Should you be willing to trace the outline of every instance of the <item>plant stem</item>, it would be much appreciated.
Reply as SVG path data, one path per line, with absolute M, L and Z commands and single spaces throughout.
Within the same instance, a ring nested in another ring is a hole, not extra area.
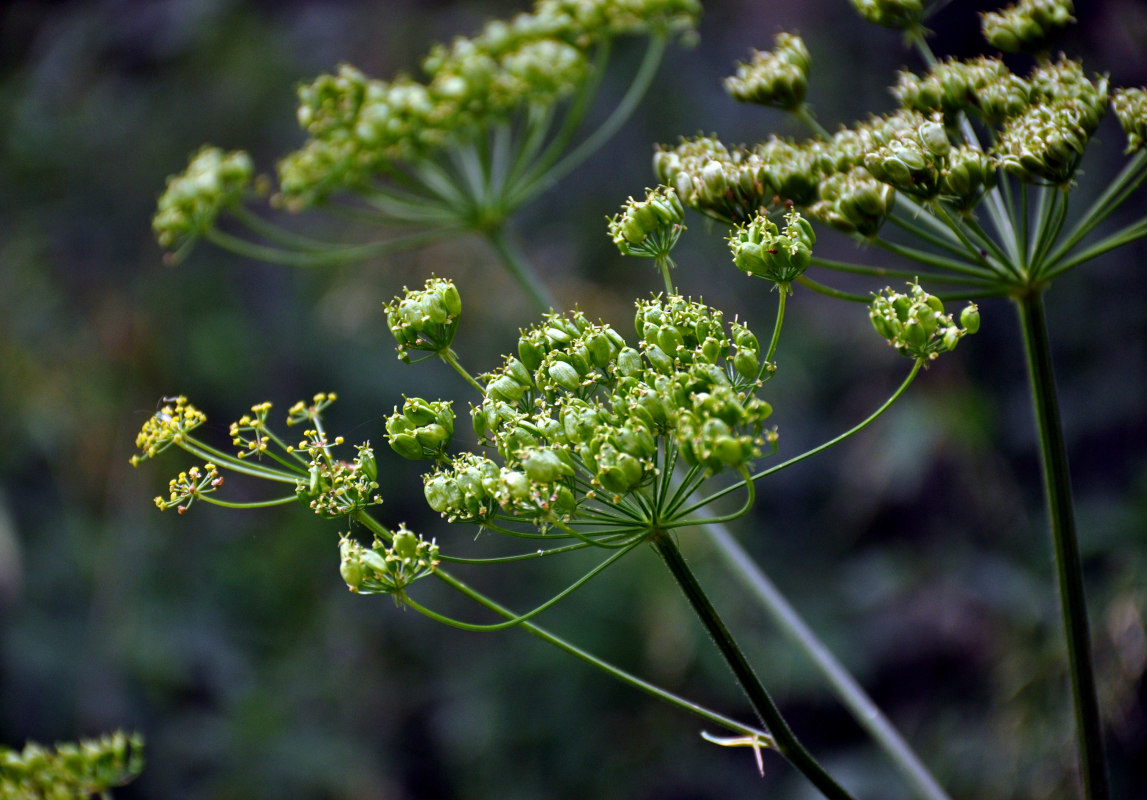
M 564 639 L 529 621 L 519 623 L 518 628 L 603 671 L 621 682 L 732 731 L 746 735 L 762 737 L 769 742 L 767 733 L 732 719 L 672 693 L 621 669 Z M 514 612 L 473 588 L 440 567 L 433 572 L 434 577 L 484 607 L 506 618 L 517 616 Z M 392 534 L 368 513 L 358 511 L 353 518 L 370 531 L 387 541 L 392 541 Z
M 1083 794 L 1087 800 L 1107 800 L 1108 788 L 1102 729 L 1091 657 L 1090 637 L 1066 450 L 1059 411 L 1042 296 L 1038 290 L 1015 299 L 1024 339 L 1031 390 L 1041 450 L 1043 474 L 1054 548 L 1062 616 L 1065 627 Z
M 517 246 L 508 238 L 503 226 L 499 225 L 485 232 L 485 237 L 499 256 L 503 264 L 518 284 L 526 293 L 537 310 L 544 312 L 556 308 L 556 303 L 546 286 L 540 281 Z
M 839 700 L 847 707 L 857 721 L 885 752 L 896 767 L 924 800 L 951 800 L 910 746 L 856 680 L 801 617 L 771 580 L 731 534 L 726 526 L 717 524 L 702 526 L 715 548 L 726 561 L 730 569 L 756 598 L 772 620 L 805 654 L 827 681 Z
M 852 795 L 837 783 L 802 745 L 788 726 L 766 690 L 757 677 L 744 654 L 713 606 L 675 544 L 671 535 L 664 531 L 656 531 L 650 539 L 651 544 L 662 558 L 736 677 L 758 715 L 768 729 L 779 752 L 815 786 L 824 796 L 833 800 L 853 800 Z

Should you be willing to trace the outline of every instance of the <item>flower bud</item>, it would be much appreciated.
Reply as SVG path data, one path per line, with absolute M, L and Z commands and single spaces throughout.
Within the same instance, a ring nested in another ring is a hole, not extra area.
M 907 30 L 915 29 L 920 26 L 924 11 L 922 0 L 851 0 L 853 7 L 868 21 L 886 27 Z
M 965 329 L 968 334 L 974 334 L 979 330 L 980 324 L 980 316 L 978 307 L 975 303 L 971 303 L 961 311 L 960 318 L 960 324 Z
M 1024 52 L 1037 55 L 1048 51 L 1054 38 L 1061 30 L 1074 21 L 1072 0 L 1020 0 L 998 12 L 982 12 L 981 17 L 981 31 L 986 41 L 992 46 L 1005 52 Z
M 222 211 L 240 204 L 254 177 L 254 167 L 249 155 L 241 150 L 227 153 L 216 147 L 204 147 L 193 157 L 184 173 L 168 178 L 167 187 L 158 202 L 152 225 L 160 245 L 165 248 L 177 247 L 186 241 L 200 236 L 213 227 L 218 216 Z
M 1125 152 L 1127 154 L 1143 149 L 1147 144 L 1147 88 L 1127 88 L 1117 90 L 1112 99 L 1112 108 L 1128 140 Z
M 404 294 L 385 305 L 388 325 L 398 344 L 397 351 L 401 360 L 409 364 L 411 351 L 442 353 L 448 350 L 456 334 L 461 307 L 460 295 L 452 282 L 437 278 L 429 278 L 422 290 L 405 289 Z
M 927 293 L 917 284 L 909 284 L 910 290 L 908 295 L 895 292 L 888 288 L 875 296 L 868 312 L 874 329 L 903 355 L 915 359 L 935 359 L 940 353 L 952 350 L 962 336 L 978 331 L 979 317 L 975 304 L 968 305 L 961 314 L 961 327 L 956 326 L 951 315 L 945 314 L 942 302 L 934 296 Z
M 780 286 L 786 287 L 806 270 L 811 261 L 812 246 L 815 242 L 815 234 L 810 224 L 795 211 L 786 213 L 786 228 L 783 234 L 765 215 L 759 215 L 752 223 L 735 228 L 728 239 L 735 265 L 746 273 L 767 279 Z
M 535 483 L 550 484 L 563 477 L 567 477 L 573 475 L 573 470 L 561 457 L 556 450 L 545 448 L 539 448 L 531 451 L 523 458 L 522 467 L 530 481 Z
M 807 49 L 799 36 L 782 32 L 774 38 L 774 51 L 769 52 L 753 51 L 750 62 L 738 64 L 736 75 L 725 80 L 725 87 L 731 96 L 740 101 L 775 107 L 791 111 L 800 107 L 805 97 L 811 60 Z

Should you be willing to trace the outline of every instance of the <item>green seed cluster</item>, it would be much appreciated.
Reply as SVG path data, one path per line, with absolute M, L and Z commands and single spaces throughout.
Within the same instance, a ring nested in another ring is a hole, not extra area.
M 975 304 L 969 304 L 961 313 L 959 326 L 954 321 L 952 315 L 946 314 L 942 302 L 913 282 L 906 295 L 887 288 L 875 295 L 868 314 L 875 330 L 903 355 L 909 358 L 935 360 L 941 353 L 951 351 L 964 335 L 975 333 L 979 327 L 979 312 Z
M 401 412 L 396 407 L 393 414 L 387 418 L 385 425 L 389 444 L 398 454 L 410 460 L 441 459 L 450 443 L 454 428 L 454 416 L 450 401 L 429 401 L 419 398 L 406 398 Z
M 923 0 L 851 0 L 853 6 L 858 13 L 868 21 L 886 27 L 907 30 L 918 28 L 923 18 L 924 12 L 924 5 Z
M 997 12 L 982 12 L 981 17 L 981 29 L 984 39 L 993 47 L 1005 52 L 1023 52 L 1035 54 L 1046 53 L 1060 31 L 1075 20 L 1072 0 L 1017 0 L 1019 1 Z
M 1059 185 L 1067 184 L 1074 174 L 1089 140 L 1106 112 L 1108 97 L 1106 76 L 1100 76 L 1093 82 L 1086 77 L 1080 63 L 1063 58 L 1058 62 L 1041 66 L 1031 77 L 1032 105 L 1020 115 L 1005 120 L 996 147 L 1001 166 L 1025 182 L 1046 182 Z
M 143 743 L 140 735 L 118 732 L 95 739 L 82 740 L 76 743 L 61 743 L 51 749 L 30 742 L 20 751 L 0 746 L 0 797 L 16 800 L 77 800 L 107 793 L 109 789 L 129 783 L 141 772 L 143 765 Z
M 340 540 L 340 573 L 351 592 L 362 594 L 400 594 L 412 583 L 433 573 L 439 563 L 439 549 L 435 541 L 427 541 L 402 525 L 392 533 L 389 543 L 376 535 L 370 549 L 345 534 Z
M 1125 153 L 1130 153 L 1143 149 L 1147 143 L 1147 88 L 1129 88 L 1117 90 L 1114 94 L 1112 101 L 1112 108 L 1118 119 L 1124 132 L 1128 138 L 1128 143 Z
M 772 408 L 754 395 L 761 371 L 759 342 L 749 329 L 735 322 L 727 330 L 721 312 L 674 295 L 638 302 L 635 323 L 641 342 L 633 348 L 610 326 L 591 322 L 578 312 L 548 315 L 519 337 L 518 357 L 508 356 L 502 368 L 487 375 L 484 401 L 472 410 L 473 428 L 490 455 L 464 452 L 424 477 L 425 493 L 430 506 L 450 520 L 484 523 L 502 515 L 544 526 L 570 519 L 582 506 L 600 496 L 618 498 L 653 481 L 659 454 L 672 447 L 686 463 L 712 473 L 743 467 L 761 455 L 765 443 L 775 441 L 775 433 L 763 429 Z
M 950 140 L 947 130 L 940 118 L 927 119 L 917 113 L 906 111 L 892 118 L 901 124 L 888 126 L 889 135 L 883 143 L 877 144 L 864 155 L 864 163 L 869 173 L 878 180 L 917 198 L 925 200 L 941 197 L 960 208 L 970 208 L 986 190 L 995 185 L 995 163 L 979 149 L 968 146 L 954 146 Z
M 724 84 L 727 92 L 736 100 L 789 110 L 795 110 L 803 104 L 808 86 L 808 75 L 811 64 L 810 54 L 800 36 L 781 31 L 774 39 L 774 49 L 770 51 L 753 50 L 749 62 L 738 64 L 735 75 L 725 79 Z
M 309 478 L 296 483 L 296 497 L 317 515 L 330 519 L 348 516 L 383 502 L 379 492 L 377 461 L 369 442 L 357 445 L 357 457 L 351 462 L 331 459 L 328 441 L 316 430 L 304 431 L 305 438 L 296 449 L 311 456 L 308 465 Z M 339 446 L 344 442 L 340 436 L 332 443 Z
M 160 245 L 170 249 L 199 236 L 212 227 L 221 212 L 240 203 L 254 176 L 254 166 L 248 154 L 242 151 L 225 152 L 219 148 L 206 146 L 193 156 L 186 170 L 181 174 L 168 178 L 166 188 L 159 200 L 152 223 L 154 232 Z
M 666 258 L 676 245 L 683 231 L 684 208 L 674 189 L 666 187 L 659 187 L 648 191 L 644 201 L 635 201 L 631 196 L 617 215 L 609 219 L 608 232 L 622 255 L 655 258 Z
M 816 240 L 812 225 L 797 212 L 791 211 L 785 215 L 786 226 L 783 232 L 765 215 L 760 215 L 749 224 L 735 226 L 728 240 L 735 264 L 742 272 L 768 280 L 785 288 L 805 271 L 811 262 L 812 248 Z
M 478 35 L 435 47 L 424 61 L 425 83 L 406 76 L 390 81 L 369 78 L 351 66 L 343 66 L 336 75 L 324 75 L 299 90 L 298 120 L 310 138 L 303 147 L 279 162 L 280 202 L 293 211 L 313 205 L 339 189 L 359 187 L 391 169 L 393 164 L 414 161 L 452 141 L 467 139 L 491 124 L 505 120 L 524 108 L 547 108 L 572 92 L 589 76 L 591 51 L 605 39 L 624 34 L 691 29 L 700 12 L 698 0 L 539 0 L 533 12 L 488 23 Z
M 400 360 L 409 364 L 411 352 L 443 353 L 448 350 L 456 334 L 462 307 L 460 295 L 453 282 L 438 278 L 429 278 L 421 290 L 405 290 L 403 296 L 397 297 L 385 306 L 389 329 L 398 343 L 396 349 Z
M 758 145 L 730 147 L 710 135 L 684 140 L 674 148 L 660 147 L 654 157 L 654 169 L 662 184 L 672 187 L 685 205 L 729 224 L 748 224 L 761 212 L 792 204 L 808 216 L 845 232 L 874 236 L 893 209 L 895 189 L 926 203 L 943 203 L 967 213 L 997 182 L 1000 168 L 1026 182 L 1064 184 L 1072 179 L 1083 151 L 1105 113 L 1108 95 L 1106 76 L 1087 77 L 1079 63 L 1065 58 L 1038 65 L 1026 79 L 1012 73 L 1000 59 L 979 57 L 966 61 L 949 60 L 939 63 L 925 76 L 902 70 L 892 90 L 902 109 L 842 128 L 830 137 L 796 141 L 774 137 Z M 963 114 L 975 117 L 993 129 L 994 145 L 983 150 L 965 143 L 959 126 Z M 1137 89 L 1117 93 L 1130 140 L 1146 116 Z

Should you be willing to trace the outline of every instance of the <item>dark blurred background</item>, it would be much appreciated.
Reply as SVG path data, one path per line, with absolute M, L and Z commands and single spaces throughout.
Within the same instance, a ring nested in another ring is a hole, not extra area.
M 747 751 L 705 744 L 698 719 L 641 695 L 518 631 L 481 635 L 446 629 L 383 599 L 351 596 L 337 574 L 336 527 L 295 508 L 160 515 L 150 501 L 187 462 L 175 454 L 132 471 L 133 436 L 163 395 L 187 393 L 211 418 L 207 435 L 225 445 L 227 423 L 266 398 L 280 411 L 322 389 L 340 392 L 330 429 L 382 445 L 382 417 L 406 394 L 467 398 L 441 364 L 399 365 L 378 304 L 433 272 L 457 279 L 467 307 L 457 348 L 473 370 L 493 367 L 532 313 L 481 245 L 463 240 L 353 268 L 311 273 L 247 262 L 202 244 L 179 268 L 164 267 L 148 221 L 164 182 L 203 142 L 250 150 L 263 171 L 303 139 L 294 122 L 294 85 L 347 61 L 380 78 L 413 69 L 432 42 L 475 32 L 486 18 L 525 10 L 525 2 L 143 0 L 5 2 L 0 9 L 0 744 L 70 739 L 122 727 L 147 736 L 148 768 L 122 798 L 651 798 L 812 797 L 795 772 L 769 753 L 762 782 Z M 761 485 L 756 513 L 736 526 L 740 539 L 888 713 L 957 798 L 1069 797 L 1071 716 L 1034 435 L 1013 311 L 1004 300 L 983 303 L 983 330 L 930 370 L 887 417 L 858 437 Z M 605 235 L 603 217 L 651 183 L 651 144 L 711 131 L 734 143 L 800 132 L 778 113 L 733 104 L 718 81 L 780 29 L 801 32 L 815 60 L 810 100 L 827 128 L 892 107 L 893 69 L 919 64 L 894 33 L 861 25 L 843 0 L 708 3 L 697 48 L 672 50 L 649 99 L 617 138 L 580 171 L 521 214 L 514 226 L 560 300 L 630 331 L 633 297 L 661 286 L 647 262 L 621 259 Z M 1147 787 L 1145 699 L 1147 568 L 1147 249 L 1139 243 L 1059 279 L 1047 300 L 1071 457 L 1115 797 L 1134 798 Z M 654 556 L 640 552 L 544 617 L 541 623 L 657 683 L 748 721 L 752 715 Z M 768 386 L 785 457 L 847 429 L 884 400 L 908 367 L 873 335 L 863 311 L 797 290 L 781 345 L 779 377 Z M 797 650 L 772 627 L 700 539 L 682 542 L 800 736 L 860 798 L 905 799 L 910 792 Z M 1118 86 L 1147 83 L 1147 9 L 1137 0 L 1088 2 L 1061 45 Z M 678 256 L 680 287 L 768 330 L 775 297 L 731 268 L 718 231 L 692 216 Z M 449 528 L 424 508 L 416 466 L 383 454 L 385 523 L 404 521 L 445 544 L 472 539 L 473 530 Z M 560 561 L 472 577 L 520 608 L 536 602 L 585 565 Z M 979 53 L 974 3 L 956 2 L 932 21 L 939 53 Z M 1077 208 L 1120 168 L 1123 136 L 1109 117 L 1084 167 Z M 599 114 L 622 92 L 641 47 L 622 45 Z M 824 230 L 817 254 L 874 261 L 880 257 Z M 1142 190 L 1114 226 L 1144 212 Z M 427 603 L 450 603 L 436 587 L 426 587 Z

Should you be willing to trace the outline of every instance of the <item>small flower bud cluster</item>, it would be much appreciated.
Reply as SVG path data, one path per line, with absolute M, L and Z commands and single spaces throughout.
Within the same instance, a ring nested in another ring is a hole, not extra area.
M 700 0 L 538 0 L 535 16 L 543 20 L 551 20 L 565 39 L 580 44 L 600 38 L 644 33 L 652 31 L 690 31 L 701 14 Z
M 923 0 L 851 0 L 853 6 L 858 13 L 868 21 L 886 27 L 906 30 L 918 28 L 923 18 L 924 8 Z
M 1106 110 L 1108 81 L 1101 75 L 1094 82 L 1085 76 L 1080 63 L 1066 59 L 1040 66 L 1025 80 L 1013 75 L 999 59 L 980 58 L 965 62 L 952 60 L 941 63 L 924 77 L 901 71 L 894 93 L 905 107 L 925 113 L 941 112 L 949 129 L 960 112 L 975 114 L 1000 129 L 992 156 L 995 165 L 969 152 L 959 156 L 960 167 L 947 187 L 959 196 L 958 189 L 967 188 L 974 193 L 977 185 L 991 186 L 990 172 L 999 166 L 1024 181 L 1063 184 L 1071 179 L 1086 145 Z M 972 197 L 964 195 L 963 205 L 967 205 Z
M 429 278 L 421 290 L 404 289 L 404 294 L 385 305 L 389 329 L 397 341 L 398 358 L 408 364 L 411 352 L 443 353 L 448 350 L 456 334 L 462 306 L 460 295 L 452 281 L 436 278 Z
M 766 279 L 785 289 L 806 270 L 811 262 L 812 248 L 816 240 L 812 225 L 797 212 L 790 210 L 785 216 L 786 227 L 783 233 L 766 215 L 759 215 L 749 225 L 735 226 L 728 240 L 735 265 L 745 273 Z
M 310 137 L 304 147 L 279 162 L 280 202 L 293 211 L 310 206 L 342 188 L 352 188 L 385 171 L 391 163 L 418 159 L 449 141 L 470 136 L 496 121 L 507 119 L 524 107 L 545 107 L 559 101 L 584 82 L 590 71 L 590 50 L 607 37 L 654 30 L 687 30 L 693 26 L 701 8 L 696 0 L 540 0 L 533 13 L 520 14 L 508 21 L 492 20 L 476 37 L 458 37 L 449 45 L 436 46 L 422 64 L 429 78 L 425 84 L 405 76 L 389 82 L 368 78 L 355 68 L 344 65 L 336 75 L 324 75 L 299 90 L 299 121 Z
M 1040 66 L 1030 77 L 1032 106 L 1023 113 L 1005 121 L 996 148 L 1002 167 L 1020 179 L 1029 182 L 1046 182 L 1061 186 L 1070 181 L 1082 157 L 1083 151 L 1106 111 L 1108 97 L 1106 76 L 1100 76 L 1094 83 L 1086 77 L 1079 62 L 1062 59 L 1057 63 Z
M 982 12 L 981 17 L 981 29 L 984 39 L 993 47 L 1005 52 L 1024 52 L 1036 55 L 1047 53 L 1055 36 L 1064 28 L 1075 21 L 1072 0 L 1017 0 L 1019 1 L 997 12 Z
M 351 592 L 362 594 L 390 594 L 401 595 L 410 584 L 433 573 L 439 563 L 439 549 L 435 541 L 427 541 L 402 525 L 393 533 L 389 544 L 377 536 L 369 549 L 347 535 L 340 538 L 340 573 Z
M 315 422 L 325 409 L 337 401 L 338 397 L 336 393 L 330 392 L 321 392 L 313 395 L 310 404 L 301 400 L 292 405 L 288 410 L 286 424 L 290 426 Z
M 429 459 L 434 460 L 442 459 L 452 437 L 454 428 L 454 415 L 450 401 L 429 401 L 419 398 L 406 398 L 401 412 L 396 408 L 394 413 L 387 418 L 385 425 L 389 444 L 399 455 L 411 460 Z
M 379 487 L 377 462 L 369 443 L 357 445 L 358 455 L 352 463 L 331 458 L 329 451 L 331 446 L 344 444 L 341 436 L 328 443 L 317 430 L 304 431 L 306 439 L 299 444 L 297 449 L 310 455 L 308 479 L 297 482 L 296 493 L 299 500 L 317 514 L 325 518 L 335 518 L 350 515 L 383 501 L 377 491 Z
M 145 422 L 136 439 L 136 445 L 140 452 L 129 460 L 134 467 L 146 459 L 152 458 L 173 444 L 178 444 L 188 433 L 206 422 L 206 415 L 190 404 L 184 395 L 174 398 L 165 398 L 165 404 Z
M 662 183 L 674 188 L 684 204 L 723 221 L 748 223 L 762 210 L 789 202 L 803 207 L 816 199 L 818 182 L 826 171 L 835 169 L 835 161 L 823 142 L 799 144 L 774 137 L 750 150 L 743 148 L 730 149 L 712 137 L 700 137 L 683 142 L 674 150 L 658 149 L 654 159 L 654 169 Z
M 960 325 L 956 325 L 951 314 L 945 314 L 943 304 L 937 297 L 929 294 L 916 283 L 911 283 L 908 295 L 896 292 L 886 287 L 881 294 L 875 294 L 868 314 L 875 330 L 903 355 L 913 359 L 935 360 L 941 353 L 952 350 L 964 335 L 975 333 L 979 327 L 979 313 L 975 304 L 969 304 L 960 314 Z
M 495 495 L 501 488 L 499 468 L 496 462 L 483 456 L 471 453 L 463 453 L 453 458 L 446 464 L 423 476 L 425 497 L 429 506 L 451 522 L 471 522 L 482 524 L 492 520 L 499 508 Z
M 1128 140 L 1128 144 L 1125 153 L 1129 154 L 1142 149 L 1147 145 L 1147 88 L 1128 88 L 1115 91 L 1112 101 L 1112 107 Z
M 635 201 L 631 196 L 617 215 L 609 219 L 608 229 L 611 237 L 623 255 L 653 258 L 667 258 L 677 243 L 683 231 L 684 208 L 674 189 L 662 186 L 648 191 L 644 201 Z
M 896 193 L 892 186 L 877 180 L 863 167 L 855 167 L 845 173 L 835 173 L 828 176 L 819 186 L 820 199 L 807 208 L 808 213 L 815 218 L 845 233 L 855 232 L 865 236 L 875 235 L 893 209 Z
M 770 51 L 753 51 L 749 62 L 738 64 L 735 75 L 725 79 L 724 84 L 727 92 L 736 100 L 789 110 L 795 110 L 803 104 L 806 95 L 811 58 L 803 40 L 797 35 L 781 32 L 774 37 L 774 49 Z
M 894 118 L 906 124 L 888 127 L 893 135 L 867 152 L 864 157 L 865 167 L 873 177 L 910 195 L 926 200 L 940 196 L 962 208 L 971 208 L 986 189 L 995 185 L 995 166 L 991 158 L 978 149 L 968 146 L 953 146 L 940 116 L 927 119 L 915 112 L 903 111 Z
M 175 507 L 180 515 L 185 513 L 193 502 L 206 494 L 214 492 L 225 482 L 214 463 L 206 463 L 202 471 L 197 467 L 193 467 L 169 481 L 169 495 L 167 499 L 158 496 L 153 500 L 160 511 Z
M 216 147 L 204 147 L 194 155 L 185 171 L 179 175 L 169 177 L 165 191 L 159 199 L 152 222 L 153 230 L 161 246 L 170 249 L 199 236 L 212 227 L 221 211 L 239 204 L 253 179 L 254 167 L 247 153 L 240 151 L 227 153 Z
M 0 746 L 0 797 L 16 800 L 26 799 L 69 800 L 97 795 L 108 797 L 110 788 L 126 785 L 139 775 L 143 767 L 143 741 L 139 735 L 118 732 L 95 739 L 87 739 L 74 743 L 59 743 L 53 750 L 29 741 L 21 751 Z
M 652 400 L 664 408 L 668 430 L 687 463 L 703 466 L 711 473 L 740 468 L 761 455 L 764 443 L 775 441 L 775 434 L 765 434 L 763 424 L 771 413 L 771 406 L 750 393 L 758 384 L 751 362 L 760 358 L 758 341 L 741 326 L 734 344 L 725 336 L 722 312 L 675 295 L 638 302 L 636 326 L 641 336 L 641 349 L 650 366 L 641 382 L 633 387 L 632 402 L 639 406 Z M 730 361 L 736 371 L 731 376 L 725 365 Z M 745 350 L 753 355 L 747 357 L 740 354 Z
M 265 402 L 251 406 L 252 415 L 243 415 L 238 421 L 231 423 L 230 428 L 232 443 L 238 450 L 238 458 L 244 458 L 254 454 L 257 458 L 267 452 L 271 442 L 268 432 L 267 417 L 272 407 L 271 402 Z
M 720 312 L 675 295 L 639 302 L 635 322 L 641 343 L 633 348 L 610 326 L 592 323 L 579 312 L 546 315 L 541 323 L 521 333 L 517 357 L 508 356 L 502 368 L 487 375 L 484 401 L 472 410 L 473 427 L 480 441 L 494 449 L 501 460 L 472 453 L 460 454 L 423 477 L 428 504 L 450 521 L 489 522 L 501 514 L 543 526 L 569 520 L 582 503 L 593 500 L 600 491 L 617 498 L 653 480 L 658 453 L 674 446 L 686 462 L 711 472 L 740 468 L 761 455 L 763 446 L 776 438 L 762 427 L 772 408 L 751 394 L 760 383 L 760 344 L 748 328 L 735 322 L 727 335 Z

